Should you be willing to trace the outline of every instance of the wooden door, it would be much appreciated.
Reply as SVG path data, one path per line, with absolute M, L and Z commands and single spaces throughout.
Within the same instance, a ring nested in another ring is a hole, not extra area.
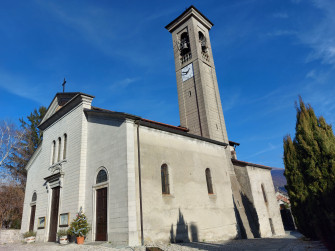
M 29 231 L 33 231 L 34 227 L 35 215 L 36 209 L 36 205 L 33 205 L 31 208 L 31 214 L 30 218 Z
M 49 238 L 49 242 L 56 242 L 56 238 L 58 219 L 59 203 L 60 187 L 56 187 L 52 189 L 52 197 L 51 210 L 50 219 Z
M 96 241 L 107 241 L 107 188 L 101 188 L 103 189 L 98 189 L 96 192 L 96 237 Z

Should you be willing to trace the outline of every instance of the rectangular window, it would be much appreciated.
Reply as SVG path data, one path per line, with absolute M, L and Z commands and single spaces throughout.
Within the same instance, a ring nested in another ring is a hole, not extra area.
M 213 187 L 212 182 L 211 173 L 209 168 L 208 167 L 205 171 L 206 176 L 206 180 L 207 184 L 208 194 L 213 194 Z
M 55 154 L 56 150 L 56 143 L 57 142 L 53 141 L 52 150 L 52 164 L 56 163 L 55 162 L 55 161 L 56 155 L 55 157 L 56 153 Z
M 67 155 L 66 149 L 67 151 L 66 147 L 67 149 L 67 134 L 64 134 L 64 141 L 63 145 L 64 143 L 63 150 L 63 159 L 66 159 L 66 153 Z
M 61 154 L 61 138 L 58 138 L 58 155 L 57 162 L 60 162 Z

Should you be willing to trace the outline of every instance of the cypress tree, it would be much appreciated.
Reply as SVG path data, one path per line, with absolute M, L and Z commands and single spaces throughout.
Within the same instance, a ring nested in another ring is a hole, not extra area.
M 307 237 L 314 239 L 320 239 L 326 242 L 330 247 L 334 248 L 335 244 L 335 137 L 333 133 L 331 125 L 328 125 L 323 117 L 317 118 L 310 104 L 306 106 L 300 96 L 299 101 L 299 107 L 296 103 L 297 116 L 295 137 L 293 141 L 289 135 L 284 138 L 284 158 L 285 170 L 284 174 L 287 180 L 287 184 L 286 188 L 290 198 L 292 210 L 299 231 Z

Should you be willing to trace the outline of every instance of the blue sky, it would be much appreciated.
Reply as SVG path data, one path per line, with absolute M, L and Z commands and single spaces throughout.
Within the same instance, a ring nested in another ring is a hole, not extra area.
M 300 94 L 306 103 L 310 103 L 317 114 L 325 117 L 328 123 L 334 124 L 335 98 L 335 0 L 282 0 L 164 1 L 73 1 L 24 0 L 20 1 L 2 1 L 0 11 L 0 106 L 0 119 L 7 119 L 16 122 L 41 105 L 48 106 L 56 92 L 61 92 L 63 77 L 67 79 L 66 91 L 78 91 L 94 95 L 93 106 L 139 115 L 145 118 L 179 126 L 178 104 L 171 35 L 164 27 L 188 7 L 193 4 L 215 24 L 210 33 L 220 92 L 229 139 L 241 143 L 237 150 L 237 157 L 242 160 L 277 167 L 283 167 L 282 154 L 282 140 L 287 133 L 294 134 L 296 112 L 294 104 Z

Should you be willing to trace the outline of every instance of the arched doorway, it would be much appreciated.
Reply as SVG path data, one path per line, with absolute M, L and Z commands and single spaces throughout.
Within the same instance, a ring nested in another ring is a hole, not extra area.
M 103 187 L 101 188 L 97 188 L 96 191 L 96 236 L 95 240 L 98 241 L 107 241 L 108 237 L 107 230 L 107 208 L 108 194 L 107 187 Z M 107 173 L 105 169 L 101 169 L 98 173 L 96 179 L 96 184 L 99 185 L 108 182 L 108 178 Z

